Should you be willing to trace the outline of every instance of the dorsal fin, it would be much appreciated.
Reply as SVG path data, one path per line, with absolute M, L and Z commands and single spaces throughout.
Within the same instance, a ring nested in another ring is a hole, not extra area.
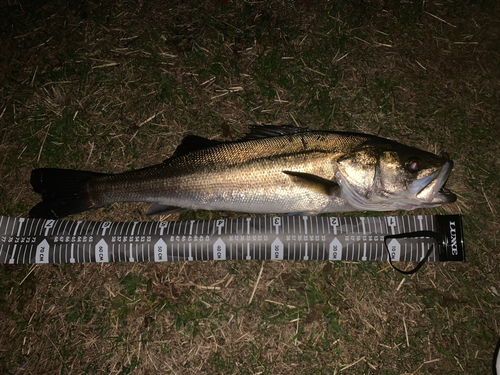
M 202 150 L 211 147 L 221 144 L 222 142 L 214 140 L 210 140 L 199 136 L 191 135 L 187 135 L 182 141 L 173 153 L 172 157 L 176 157 L 184 155 L 194 151 Z
M 311 131 L 308 129 L 290 126 L 263 125 L 264 126 L 252 126 L 250 133 L 245 136 L 241 141 L 254 140 L 273 137 L 287 135 L 291 135 L 301 133 L 305 133 Z
M 255 140 L 279 136 L 310 132 L 310 130 L 308 129 L 290 126 L 263 125 L 264 126 L 252 126 L 249 134 L 242 138 L 237 140 L 236 142 Z M 211 140 L 199 136 L 191 135 L 187 135 L 182 141 L 176 149 L 172 156 L 173 157 L 183 156 L 191 152 L 206 149 L 226 142 Z

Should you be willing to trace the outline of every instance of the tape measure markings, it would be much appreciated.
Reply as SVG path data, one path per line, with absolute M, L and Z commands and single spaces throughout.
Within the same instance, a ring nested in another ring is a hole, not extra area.
M 434 238 L 394 238 L 388 243 L 392 261 L 420 261 L 433 244 L 441 250 L 432 254 L 429 261 L 452 260 L 465 260 L 460 217 L 456 215 L 432 216 L 354 217 L 347 218 L 295 216 L 236 219 L 221 219 L 205 221 L 169 222 L 132 222 L 126 223 L 106 222 L 64 221 L 0 217 L 0 263 L 72 263 L 95 262 L 150 262 L 212 260 L 289 259 L 304 260 L 319 259 L 360 261 L 389 259 L 382 242 L 385 235 L 410 232 L 420 230 L 448 232 L 447 237 L 454 247 L 452 253 L 447 252 L 448 243 L 436 244 Z M 457 240 L 461 247 L 457 250 Z

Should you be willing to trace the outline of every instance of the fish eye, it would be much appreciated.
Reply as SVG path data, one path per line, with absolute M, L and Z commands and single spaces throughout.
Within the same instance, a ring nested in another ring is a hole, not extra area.
M 414 173 L 420 171 L 421 167 L 421 161 L 420 159 L 415 157 L 411 157 L 405 162 L 405 166 L 408 171 L 412 173 Z

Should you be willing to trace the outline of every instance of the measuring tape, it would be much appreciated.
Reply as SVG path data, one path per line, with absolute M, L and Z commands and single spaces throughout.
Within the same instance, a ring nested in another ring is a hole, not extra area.
M 465 261 L 461 215 L 419 215 L 414 216 L 364 217 L 335 217 L 295 216 L 168 222 L 96 222 L 16 218 L 0 216 L 0 263 L 8 264 L 51 263 L 140 262 L 202 261 L 217 260 L 299 260 L 388 261 L 390 256 L 392 261 L 421 261 L 433 245 L 435 250 L 428 258 L 429 262 L 450 261 Z M 431 231 L 438 234 L 435 238 L 421 237 L 393 238 L 384 245 L 384 238 L 388 236 L 419 231 Z

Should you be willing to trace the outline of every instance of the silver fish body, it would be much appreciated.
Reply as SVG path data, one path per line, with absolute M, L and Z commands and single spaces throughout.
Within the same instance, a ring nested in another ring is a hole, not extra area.
M 240 141 L 223 143 L 192 136 L 186 138 L 173 156 L 161 164 L 139 170 L 110 175 L 91 172 L 54 169 L 38 169 L 33 171 L 31 182 L 36 192 L 42 194 L 43 201 L 31 210 L 30 217 L 58 218 L 117 202 L 151 202 L 147 215 L 153 215 L 197 209 L 234 211 L 257 213 L 305 213 L 314 214 L 328 212 L 409 210 L 420 207 L 431 207 L 455 201 L 456 197 L 443 187 L 454 164 L 446 157 L 439 156 L 385 139 L 363 134 L 316 131 L 287 127 L 264 126 L 254 127 L 249 135 Z

